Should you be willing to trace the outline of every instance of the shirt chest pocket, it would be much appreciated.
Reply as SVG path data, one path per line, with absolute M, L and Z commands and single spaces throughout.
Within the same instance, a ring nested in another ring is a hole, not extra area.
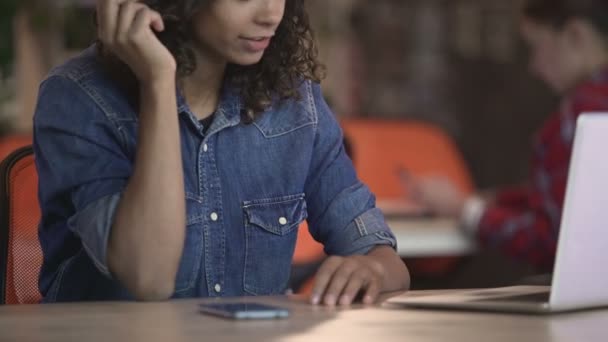
M 296 242 L 298 226 L 307 218 L 306 204 L 304 194 L 244 202 L 246 249 L 244 273 L 244 288 L 245 292 L 256 295 L 282 294 L 286 289 L 290 272 L 291 262 Z

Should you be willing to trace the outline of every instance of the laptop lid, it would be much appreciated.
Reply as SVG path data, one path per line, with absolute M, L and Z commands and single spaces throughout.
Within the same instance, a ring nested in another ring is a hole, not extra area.
M 608 274 L 604 271 L 608 263 L 608 113 L 585 113 L 578 118 L 567 184 L 551 292 L 550 303 L 551 309 L 559 311 L 591 306 L 608 305 Z

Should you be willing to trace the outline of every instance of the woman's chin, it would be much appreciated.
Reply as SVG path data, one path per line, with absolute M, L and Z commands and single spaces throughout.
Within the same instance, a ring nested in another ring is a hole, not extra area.
M 254 65 L 260 62 L 263 56 L 263 52 L 262 52 L 255 54 L 251 53 L 239 55 L 232 58 L 231 63 L 234 64 L 243 66 L 247 66 Z

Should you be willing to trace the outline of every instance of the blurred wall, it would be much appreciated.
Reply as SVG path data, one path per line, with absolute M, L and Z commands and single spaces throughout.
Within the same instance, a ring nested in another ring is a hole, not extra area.
M 520 182 L 527 177 L 531 141 L 533 134 L 551 113 L 557 100 L 542 83 L 532 77 L 527 70 L 527 51 L 519 36 L 518 27 L 520 1 L 488 0 L 351 0 L 330 1 L 312 0 L 312 17 L 320 37 L 322 55 L 330 70 L 324 89 L 338 115 L 421 120 L 440 125 L 455 139 L 469 164 L 477 185 L 482 188 Z
M 518 35 L 518 1 L 483 0 L 308 0 L 310 16 L 319 41 L 321 59 L 328 65 L 328 76 L 323 85 L 326 97 L 339 117 L 353 116 L 422 120 L 440 125 L 455 139 L 469 164 L 477 186 L 486 187 L 519 182 L 527 176 L 529 148 L 533 133 L 551 112 L 556 100 L 543 85 L 528 74 L 526 66 L 526 50 Z M 56 22 L 54 29 L 36 30 L 25 14 L 15 19 L 16 35 L 16 126 L 21 130 L 29 131 L 39 83 L 48 70 L 74 52 L 85 47 L 92 39 L 82 39 L 68 50 L 64 30 L 79 24 L 63 24 L 64 13 L 58 8 L 47 16 Z M 88 15 L 77 15 L 82 21 L 91 22 Z

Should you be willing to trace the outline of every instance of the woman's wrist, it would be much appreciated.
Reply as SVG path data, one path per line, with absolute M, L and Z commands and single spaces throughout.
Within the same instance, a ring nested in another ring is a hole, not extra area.
M 169 94 L 173 96 L 175 95 L 176 87 L 176 82 L 175 78 L 168 76 L 163 77 L 159 77 L 153 80 L 146 82 L 140 82 L 140 89 L 143 96 L 165 96 Z

